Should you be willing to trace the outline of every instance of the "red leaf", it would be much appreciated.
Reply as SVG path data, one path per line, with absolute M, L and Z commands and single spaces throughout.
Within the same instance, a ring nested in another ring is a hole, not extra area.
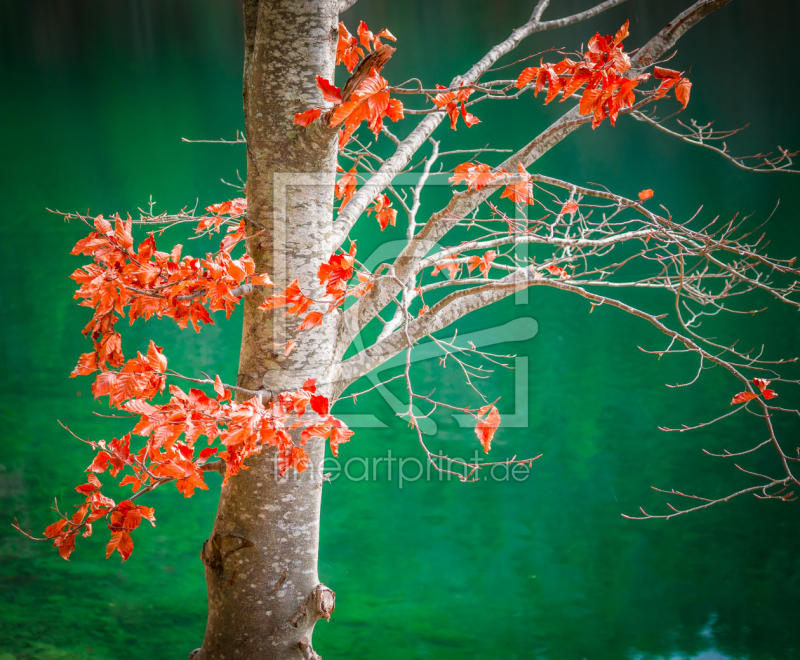
M 498 410 L 493 404 L 481 407 L 478 411 L 479 420 L 476 425 L 475 430 L 477 436 L 483 446 L 485 453 L 489 452 L 492 440 L 501 420 Z
M 567 201 L 563 206 L 560 212 L 561 215 L 573 214 L 577 212 L 579 208 L 577 203 L 573 201 Z
M 250 283 L 254 285 L 258 285 L 275 286 L 266 272 L 262 274 L 253 275 L 250 280 Z
M 518 164 L 518 174 L 521 179 L 520 182 L 506 186 L 501 194 L 501 198 L 509 198 L 516 204 L 525 204 L 532 205 L 534 202 L 532 190 L 532 179 L 530 175 L 523 166 L 520 161 Z
M 340 444 L 348 442 L 354 432 L 342 424 L 340 427 L 336 426 L 332 427 L 329 440 L 332 453 L 334 457 L 338 456 L 338 449 Z
M 752 383 L 762 392 L 768 387 L 771 381 L 769 380 L 758 378 L 753 378 Z
M 74 550 L 76 534 L 65 534 L 55 539 L 54 546 L 59 548 L 59 556 L 68 561 L 70 556 Z
M 494 180 L 504 176 L 507 172 L 493 172 L 491 166 L 485 164 L 468 162 L 457 166 L 453 175 L 449 179 L 450 182 L 455 184 L 464 183 L 468 184 L 468 189 L 474 188 L 478 191 Z
M 735 405 L 747 402 L 751 400 L 755 399 L 759 396 L 753 392 L 749 392 L 741 392 L 734 396 L 731 402 L 731 405 Z
M 120 483 L 120 487 L 131 484 L 134 493 L 138 491 L 142 486 L 141 480 L 136 477 L 132 475 L 126 475 Z
M 321 416 L 326 417 L 329 412 L 329 403 L 328 398 L 320 395 L 316 395 L 311 397 L 310 402 L 311 409 Z
M 312 311 L 307 314 L 301 324 L 297 329 L 299 331 L 304 331 L 312 328 L 319 324 L 324 316 L 323 313 L 319 312 Z
M 518 89 L 522 89 L 526 85 L 532 81 L 536 79 L 539 71 L 539 67 L 529 67 L 524 69 L 520 74 L 515 84 Z
M 441 271 L 448 270 L 450 280 L 454 280 L 460 268 L 460 264 L 456 261 L 457 257 L 453 256 L 449 257 L 445 257 L 442 261 L 442 263 L 436 264 L 433 268 L 432 275 L 435 276 Z
M 464 121 L 467 126 L 470 127 L 481 122 L 478 118 L 467 111 L 464 103 L 462 102 L 460 107 L 461 109 L 461 114 Z
M 654 193 L 652 189 L 646 189 L 639 192 L 638 195 L 641 201 L 642 200 L 647 200 L 653 197 Z
M 358 63 L 359 59 L 363 52 L 358 46 L 358 41 L 356 37 L 350 34 L 342 22 L 340 22 L 338 28 L 338 38 L 336 58 L 336 64 L 343 63 L 351 73 Z
M 567 277 L 567 273 L 563 268 L 558 266 L 554 264 L 550 264 L 545 267 L 548 272 L 553 275 L 563 279 Z
M 200 452 L 198 459 L 199 462 L 204 462 L 213 455 L 217 453 L 219 447 L 207 447 Z
M 104 451 L 100 451 L 95 457 L 93 461 L 87 469 L 86 471 L 92 471 L 90 472 L 100 473 L 104 472 L 107 468 L 108 463 L 111 459 L 111 457 L 108 453 Z
M 312 393 L 316 393 L 316 380 L 312 378 L 308 378 L 303 384 L 302 389 L 303 389 Z
M 629 34 L 628 27 L 629 29 L 629 20 L 627 20 L 623 26 L 616 33 L 613 41 L 614 45 L 618 44 L 626 38 Z
M 62 519 L 48 526 L 45 530 L 44 535 L 48 538 L 52 538 L 58 536 L 61 532 L 67 523 L 67 519 Z
M 300 113 L 296 113 L 294 116 L 294 123 L 301 126 L 306 127 L 310 125 L 320 117 L 322 110 L 321 108 L 313 108 Z
M 478 267 L 484 278 L 488 277 L 491 265 L 496 256 L 496 251 L 490 250 L 485 253 L 482 257 L 474 256 L 472 258 L 467 264 L 470 274 L 474 268 Z
M 773 390 L 767 389 L 771 381 L 766 379 L 754 378 L 752 382 L 756 385 L 766 400 L 768 400 L 776 397 L 779 395 Z
M 682 78 L 675 87 L 675 95 L 677 100 L 681 103 L 684 108 L 688 105 L 692 84 L 687 78 Z
M 374 41 L 374 37 L 373 33 L 369 30 L 365 22 L 361 21 L 357 30 L 358 35 L 362 46 L 363 46 L 369 51 L 371 47 L 371 42 Z
M 322 91 L 324 100 L 330 102 L 337 104 L 341 104 L 342 102 L 341 89 L 337 87 L 321 76 L 317 76 L 316 79 L 317 87 Z
M 107 545 L 107 551 L 106 558 L 108 558 L 116 551 L 121 555 L 123 563 L 129 558 L 133 550 L 133 542 L 129 532 L 122 530 L 124 531 L 113 532 L 110 540 Z
M 669 69 L 656 66 L 654 69 L 654 77 L 658 79 L 675 79 L 681 77 L 681 73 L 677 71 Z
M 97 351 L 92 351 L 94 352 L 82 354 L 77 365 L 71 373 L 70 377 L 90 374 L 97 370 Z

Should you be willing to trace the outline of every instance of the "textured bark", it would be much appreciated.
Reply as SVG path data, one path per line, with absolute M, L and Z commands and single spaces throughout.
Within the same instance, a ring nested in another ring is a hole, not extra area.
M 333 80 L 338 15 L 336 0 L 244 0 L 245 58 L 243 94 L 248 155 L 247 200 L 247 248 L 259 272 L 269 272 L 280 291 L 296 276 L 304 290 L 316 298 L 323 297 L 315 273 L 320 262 L 328 259 L 332 222 L 336 156 L 335 132 L 314 128 L 307 130 L 293 125 L 293 114 L 323 102 L 314 80 L 317 74 Z M 227 483 L 222 492 L 214 528 L 202 551 L 208 588 L 209 616 L 203 646 L 190 656 L 199 660 L 316 658 L 312 645 L 313 626 L 319 618 L 328 618 L 333 608 L 333 592 L 318 583 L 317 564 L 322 479 L 319 470 L 309 469 L 299 475 L 293 471 L 283 478 L 277 476 L 275 449 L 266 449 L 247 461 L 248 468 Z M 325 322 L 303 337 L 289 357 L 283 357 L 284 343 L 294 338 L 296 320 L 286 329 L 281 315 L 256 310 L 264 297 L 263 291 L 246 296 L 238 386 L 274 392 L 299 388 L 307 377 L 317 378 L 324 395 L 329 387 L 336 315 L 325 316 Z M 322 441 L 311 441 L 307 447 L 312 467 L 319 467 L 325 452 Z

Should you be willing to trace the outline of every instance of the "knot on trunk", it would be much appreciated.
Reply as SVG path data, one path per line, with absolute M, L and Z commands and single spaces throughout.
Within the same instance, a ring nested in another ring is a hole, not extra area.
M 304 636 L 299 640 L 298 646 L 300 649 L 304 660 L 322 660 L 321 656 L 318 655 L 314 650 L 308 637 Z
M 328 621 L 335 607 L 335 593 L 328 587 L 320 583 L 314 588 L 289 621 L 292 626 L 296 628 L 301 620 L 307 616 L 312 624 L 323 617 Z
M 316 618 L 325 618 L 328 622 L 335 607 L 335 593 L 331 589 L 320 583 L 314 590 L 311 595 L 314 600 L 314 614 Z
M 206 540 L 203 544 L 201 554 L 201 558 L 204 564 L 212 571 L 217 574 L 223 571 L 225 560 L 232 554 L 244 548 L 250 547 L 254 547 L 254 543 L 244 537 L 233 534 L 224 534 L 214 533 L 211 538 Z

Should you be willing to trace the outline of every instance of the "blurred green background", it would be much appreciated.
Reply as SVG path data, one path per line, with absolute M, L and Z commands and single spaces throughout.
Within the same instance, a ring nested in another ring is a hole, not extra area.
M 800 658 L 800 574 L 798 505 L 746 499 L 671 521 L 626 522 L 619 514 L 665 510 L 665 497 L 650 490 L 650 485 L 720 495 L 752 483 L 730 464 L 699 451 L 743 450 L 764 439 L 756 420 L 740 415 L 695 434 L 663 434 L 656 427 L 701 422 L 726 411 L 737 384 L 716 370 L 685 390 L 663 385 L 692 379 L 697 364 L 691 359 L 658 360 L 636 349 L 664 347 L 656 332 L 612 309 L 596 308 L 558 292 L 532 290 L 524 307 L 508 301 L 462 323 L 463 332 L 493 328 L 520 315 L 537 319 L 539 332 L 531 341 L 500 343 L 496 351 L 528 356 L 529 427 L 500 429 L 491 458 L 544 454 L 525 481 L 450 483 L 339 480 L 324 489 L 320 576 L 338 595 L 336 615 L 316 628 L 315 648 L 325 658 L 539 658 L 552 660 L 638 658 L 781 659 Z M 171 488 L 151 495 L 159 526 L 135 534 L 136 551 L 128 563 L 103 559 L 105 531 L 83 541 L 68 564 L 48 545 L 28 542 L 9 527 L 14 518 L 39 533 L 52 519 L 51 497 L 70 507 L 90 452 L 56 425 L 60 419 L 83 437 L 108 438 L 128 431 L 125 421 L 95 417 L 89 378 L 67 379 L 88 342 L 79 334 L 90 313 L 75 304 L 70 273 L 83 262 L 68 253 L 83 232 L 45 209 L 134 212 L 152 196 L 161 210 L 208 204 L 237 195 L 219 179 L 233 181 L 246 168 L 243 147 L 181 143 L 181 138 L 232 138 L 243 125 L 241 106 L 241 8 L 231 0 L 1 0 L 0 5 L 1 179 L 4 217 L 0 229 L 2 365 L 0 487 L 0 659 L 182 659 L 202 641 L 207 607 L 199 550 L 212 524 L 220 479 L 210 474 L 211 490 L 186 501 Z M 759 223 L 781 202 L 768 227 L 773 256 L 794 256 L 800 246 L 796 227 L 799 177 L 742 172 L 721 159 L 626 118 L 613 127 L 583 128 L 540 160 L 533 169 L 579 183 L 596 182 L 630 196 L 647 187 L 681 221 L 704 204 L 704 218 L 752 212 Z M 727 128 L 752 125 L 729 143 L 737 154 L 800 146 L 795 66 L 800 4 L 787 0 L 736 0 L 681 39 L 672 67 L 689 71 L 694 84 L 688 116 Z M 427 86 L 447 83 L 528 18 L 533 1 L 362 0 L 342 17 L 352 32 L 362 18 L 375 31 L 387 26 L 398 38 L 396 54 L 384 72 L 392 83 L 419 76 Z M 194 333 L 167 323 L 137 324 L 125 332 L 126 355 L 144 347 L 153 336 L 181 373 L 217 372 L 229 383 L 236 377 L 241 317 Z M 442 127 L 443 148 L 519 147 L 564 111 L 525 94 L 517 103 L 475 106 L 482 124 L 454 133 Z M 587 23 L 531 39 L 502 64 L 552 46 L 575 49 L 595 32 L 610 33 L 630 17 L 629 49 L 639 46 L 691 2 L 687 0 L 633 0 Z M 765 343 L 770 357 L 792 357 L 799 346 L 796 312 L 774 306 L 765 315 L 716 319 L 709 329 L 748 348 Z M 386 428 L 359 430 L 341 456 L 421 456 L 413 435 L 377 394 L 337 411 L 375 413 Z M 459 405 L 476 405 L 458 372 L 428 361 L 415 369 L 420 390 L 433 387 Z M 473 433 L 440 414 L 432 447 L 467 456 L 477 445 Z M 490 399 L 502 395 L 500 413 L 512 413 L 514 373 L 501 370 L 483 387 Z M 359 243 L 359 256 L 404 232 L 400 226 L 379 237 L 370 219 Z M 624 297 L 653 311 L 669 311 L 670 298 L 637 294 Z M 555 1 L 545 17 L 566 15 L 594 4 L 588 0 Z M 196 254 L 206 250 L 176 231 L 160 240 Z M 752 469 L 779 473 L 770 452 L 741 463 Z M 799 425 L 780 419 L 778 429 L 790 448 Z M 790 386 L 780 386 L 781 402 L 796 405 Z M 414 120 L 395 128 L 403 136 Z

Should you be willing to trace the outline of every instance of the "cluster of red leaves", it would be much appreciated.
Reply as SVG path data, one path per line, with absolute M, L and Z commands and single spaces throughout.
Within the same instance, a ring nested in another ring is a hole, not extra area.
M 365 121 L 376 137 L 382 129 L 384 116 L 396 122 L 403 118 L 403 105 L 399 100 L 390 98 L 387 81 L 380 75 L 376 69 L 372 68 L 368 75 L 350 95 L 345 102 L 342 97 L 342 91 L 331 82 L 320 76 L 316 78 L 318 88 L 322 91 L 324 100 L 336 105 L 330 117 L 330 126 L 334 127 L 343 125 L 339 140 L 340 148 L 346 145 L 360 124 Z M 351 73 L 360 59 L 364 53 L 358 44 L 359 40 L 348 32 L 344 24 L 340 22 L 336 64 L 344 63 Z M 394 36 L 385 28 L 374 36 L 363 21 L 359 24 L 358 33 L 361 45 L 368 51 L 381 46 L 381 38 L 396 40 Z M 295 115 L 294 123 L 304 127 L 308 126 L 321 116 L 323 108 L 313 108 Z
M 358 127 L 363 121 L 367 122 L 369 128 L 377 138 L 383 126 L 383 118 L 387 117 L 395 123 L 404 117 L 402 103 L 397 99 L 390 98 L 387 81 L 373 68 L 368 76 L 356 89 L 351 95 L 349 100 L 342 102 L 341 91 L 338 87 L 334 87 L 325 80 L 318 77 L 318 85 L 324 83 L 330 87 L 325 99 L 337 104 L 330 119 L 330 125 L 334 127 L 343 124 L 343 129 L 340 135 L 339 144 L 340 148 L 345 145 Z
M 773 390 L 768 388 L 770 381 L 768 380 L 758 378 L 754 378 L 752 381 L 755 386 L 759 389 L 761 395 L 767 400 L 777 397 L 779 395 Z M 738 393 L 734 396 L 731 402 L 731 405 L 746 403 L 754 399 L 758 398 L 759 394 L 748 391 Z
M 457 261 L 459 257 L 453 256 L 443 258 L 438 264 L 433 266 L 432 273 L 434 277 L 443 271 L 448 270 L 448 275 L 450 280 L 455 280 L 460 269 L 460 263 Z
M 473 255 L 466 259 L 465 263 L 470 274 L 477 267 L 485 279 L 488 276 L 491 266 L 497 255 L 496 251 L 490 250 L 481 255 Z M 435 276 L 446 270 L 450 280 L 455 280 L 460 270 L 461 263 L 456 256 L 444 257 L 438 264 L 433 266 L 432 275 Z
M 456 167 L 453 175 L 449 178 L 450 182 L 456 185 L 464 183 L 471 189 L 479 190 L 494 181 L 511 175 L 503 167 L 495 169 L 488 164 L 467 162 L 461 164 Z M 521 162 L 518 162 L 518 176 L 520 181 L 506 186 L 500 198 L 508 198 L 517 204 L 527 204 L 532 205 L 534 202 L 532 190 L 532 178 L 525 169 Z
M 334 192 L 336 198 L 341 200 L 340 209 L 346 205 L 355 192 L 358 183 L 356 178 L 357 166 L 353 166 L 349 172 L 345 172 L 339 165 L 336 170 L 344 174 L 336 181 Z
M 628 35 L 629 22 L 628 21 L 613 35 L 602 36 L 598 33 L 590 40 L 582 62 L 567 58 L 555 64 L 540 62 L 540 67 L 529 67 L 523 70 L 516 81 L 516 87 L 520 89 L 533 82 L 535 96 L 547 86 L 548 92 L 544 104 L 550 103 L 560 92 L 564 101 L 585 85 L 580 102 L 580 113 L 584 115 L 593 114 L 592 128 L 597 128 L 607 116 L 614 126 L 620 110 L 632 107 L 635 103 L 634 88 L 651 77 L 649 73 L 629 78 L 623 75 L 631 66 L 629 55 L 622 50 L 622 42 Z M 688 103 L 692 84 L 678 72 L 655 67 L 654 76 L 663 81 L 655 92 L 655 98 L 662 98 L 674 85 L 677 98 L 685 108 Z
M 476 268 L 479 269 L 484 278 L 488 277 L 488 276 L 492 263 L 498 254 L 493 250 L 485 252 L 482 256 L 474 255 L 472 256 L 467 263 L 469 274 Z
M 350 34 L 343 22 L 339 22 L 336 58 L 336 64 L 344 63 L 347 69 L 351 74 L 365 52 L 358 46 L 359 42 L 368 51 L 379 48 L 382 44 L 381 37 L 395 42 L 397 40 L 387 29 L 381 30 L 376 36 L 369 30 L 365 22 L 361 21 L 357 30 L 358 38 Z
M 468 112 L 465 105 L 474 90 L 470 89 L 460 89 L 462 90 L 444 92 L 437 94 L 433 99 L 433 103 L 439 108 L 445 109 L 449 116 L 451 121 L 451 128 L 456 131 L 457 121 L 460 113 L 466 125 L 469 127 L 481 122 L 478 118 Z M 449 88 L 437 84 L 436 88 L 444 90 Z M 463 87 L 464 82 L 460 83 Z
M 265 407 L 258 396 L 242 403 L 231 401 L 231 394 L 216 376 L 214 388 L 217 397 L 211 398 L 198 388 L 187 392 L 170 384 L 171 399 L 163 405 L 148 402 L 163 389 L 163 374 L 168 361 L 152 343 L 147 358 L 140 356 L 128 363 L 147 361 L 153 368 L 149 373 L 161 385 L 147 388 L 134 384 L 125 400 L 114 399 L 123 390 L 119 380 L 132 371 L 124 369 L 116 375 L 116 386 L 108 392 L 96 393 L 99 389 L 95 383 L 96 397 L 108 393 L 111 403 L 140 418 L 131 433 L 148 438 L 143 447 L 135 453 L 130 449 L 131 434 L 111 441 L 86 442 L 97 452 L 88 468 L 88 483 L 77 487 L 77 491 L 86 496 L 86 501 L 70 519 L 64 518 L 45 529 L 45 537 L 52 538 L 62 557 L 69 559 L 77 534 L 91 535 L 91 524 L 103 516 L 112 535 L 107 548 L 107 558 L 116 550 L 125 561 L 134 549 L 130 533 L 144 517 L 154 523 L 153 510 L 127 500 L 118 504 L 100 492 L 102 482 L 94 475 L 107 472 L 115 479 L 124 470 L 119 486 L 131 485 L 134 498 L 165 483 L 175 482 L 177 489 L 187 498 L 193 495 L 196 488 L 206 490 L 203 468 L 208 459 L 219 451 L 220 447 L 206 447 L 195 456 L 197 439 L 205 435 L 209 445 L 218 440 L 222 449 L 218 457 L 225 462 L 225 482 L 242 469 L 248 469 L 243 461 L 266 445 L 278 448 L 278 465 L 281 476 L 291 468 L 302 471 L 308 467 L 308 455 L 304 446 L 312 436 L 329 439 L 333 452 L 338 453 L 338 445 L 348 440 L 352 433 L 343 423 L 330 415 L 328 398 L 316 394 L 316 381 L 308 379 L 301 390 L 281 393 Z M 293 441 L 290 430 L 303 428 L 298 445 Z M 306 416 L 307 408 L 317 414 L 313 417 Z
M 552 275 L 564 279 L 568 278 L 570 276 L 565 269 L 555 264 L 549 264 L 544 268 Z
M 501 418 L 498 410 L 492 403 L 482 407 L 478 411 L 478 421 L 475 428 L 475 432 L 484 449 L 485 453 L 490 452 L 491 443 L 495 433 L 501 422 Z
M 246 256 L 233 260 L 229 251 L 244 238 L 245 199 L 236 199 L 207 207 L 211 215 L 200 218 L 197 233 L 218 231 L 223 223 L 233 226 L 221 244 L 221 251 L 204 259 L 182 258 L 180 244 L 169 253 L 158 252 L 152 234 L 134 250 L 131 220 L 124 222 L 117 216 L 114 227 L 101 216 L 94 220 L 95 231 L 76 245 L 72 253 L 93 256 L 94 262 L 71 275 L 80 285 L 75 297 L 95 311 L 86 331 L 95 341 L 95 351 L 83 355 L 72 376 L 97 373 L 92 389 L 94 397 L 108 396 L 110 405 L 140 417 L 131 433 L 147 438 L 140 451 L 131 451 L 131 434 L 111 441 L 87 442 L 96 453 L 88 469 L 88 482 L 75 489 L 87 498 L 72 517 L 64 516 L 44 531 L 65 559 L 74 551 L 76 535 L 90 536 L 93 522 L 103 517 L 112 535 L 107 547 L 107 558 L 115 551 L 126 561 L 134 548 L 130 532 L 138 527 L 143 517 L 154 523 L 153 510 L 131 502 L 142 494 L 171 481 L 185 497 L 191 497 L 196 489 L 205 489 L 204 464 L 216 453 L 225 464 L 225 482 L 243 468 L 245 460 L 265 445 L 277 447 L 281 476 L 291 467 L 302 472 L 309 464 L 304 444 L 315 435 L 329 440 L 334 453 L 353 433 L 329 414 L 328 398 L 317 394 L 315 380 L 309 379 L 298 392 L 282 392 L 265 406 L 258 395 L 245 402 L 235 402 L 217 376 L 214 382 L 215 398 L 198 389 L 185 391 L 171 384 L 169 402 L 157 405 L 150 401 L 165 390 L 168 360 L 152 340 L 146 353 L 125 362 L 115 324 L 127 311 L 131 322 L 137 318 L 169 317 L 185 328 L 190 320 L 197 330 L 200 323 L 212 323 L 209 312 L 225 310 L 228 315 L 241 297 L 233 293 L 241 284 L 272 285 L 267 275 L 255 275 L 253 261 Z M 354 245 L 350 255 L 334 255 L 328 265 L 329 290 L 346 292 L 346 283 L 352 274 Z M 134 495 L 119 504 L 101 493 L 101 481 L 94 475 L 107 472 L 113 478 L 125 472 L 118 486 L 131 485 Z M 310 302 L 295 284 L 296 291 L 287 290 L 282 297 L 293 313 L 305 312 Z M 218 440 L 221 446 L 204 448 L 195 456 L 197 439 L 204 435 L 210 445 Z M 290 430 L 303 428 L 299 442 L 295 444 Z M 317 415 L 306 416 L 307 407 Z
M 396 226 L 397 209 L 391 208 L 391 202 L 388 196 L 384 194 L 380 194 L 375 198 L 373 206 L 368 208 L 368 216 L 374 211 L 376 212 L 376 217 L 382 232 L 389 225 Z
M 323 286 L 325 286 L 326 294 L 334 296 L 336 300 L 346 295 L 347 289 L 347 284 L 353 275 L 356 250 L 356 243 L 351 243 L 349 253 L 335 254 L 330 257 L 328 262 L 320 265 L 318 272 L 319 283 Z
M 328 262 L 321 264 L 318 270 L 319 283 L 325 287 L 326 295 L 332 296 L 333 300 L 329 301 L 326 311 L 308 311 L 309 306 L 316 302 L 303 293 L 296 278 L 282 293 L 265 300 L 258 308 L 266 311 L 283 307 L 288 307 L 286 315 L 306 315 L 297 330 L 302 331 L 308 330 L 320 324 L 324 316 L 343 304 L 348 295 L 359 298 L 369 291 L 375 281 L 368 272 L 354 272 L 356 248 L 355 243 L 351 243 L 349 252 L 331 255 Z M 355 273 L 359 283 L 348 290 L 348 284 Z M 294 347 L 286 346 L 289 351 Z
M 83 375 L 111 367 L 121 367 L 124 360 L 119 333 L 115 329 L 115 324 L 127 311 L 130 323 L 141 317 L 146 320 L 154 316 L 173 318 L 182 329 L 191 323 L 198 332 L 201 324 L 214 324 L 209 312 L 224 311 L 229 317 L 241 297 L 233 292 L 244 283 L 272 285 L 267 274 L 256 275 L 254 264 L 247 255 L 233 260 L 229 251 L 244 238 L 244 221 L 222 241 L 220 250 L 203 258 L 181 257 L 182 245 L 177 245 L 168 253 L 158 251 L 152 234 L 134 249 L 131 218 L 124 222 L 116 215 L 114 225 L 99 215 L 94 221 L 95 230 L 75 245 L 71 254 L 92 256 L 95 262 L 76 270 L 70 277 L 80 285 L 74 297 L 81 300 L 80 304 L 94 309 L 94 314 L 83 332 L 94 340 L 94 351 L 82 355 L 72 375 Z M 204 218 L 200 221 L 208 229 L 216 220 Z M 239 213 L 231 207 L 226 212 Z
M 247 210 L 247 202 L 245 198 L 238 198 L 211 205 L 205 208 L 213 215 L 202 218 L 198 225 L 196 232 L 200 233 L 214 230 L 218 232 L 222 223 L 227 220 L 223 216 L 228 215 L 232 218 L 238 218 L 245 214 Z M 235 231 L 243 230 L 243 226 L 241 222 Z
M 116 550 L 125 562 L 133 551 L 133 543 L 130 532 L 138 527 L 144 517 L 155 527 L 155 516 L 152 508 L 135 504 L 128 499 L 117 504 L 100 492 L 101 481 L 90 471 L 86 483 L 78 486 L 74 489 L 86 498 L 84 504 L 77 506 L 77 510 L 70 518 L 62 514 L 62 518 L 45 529 L 44 536 L 52 540 L 61 557 L 67 561 L 74 550 L 76 538 L 79 534 L 84 538 L 92 536 L 92 523 L 105 516 L 112 538 L 108 541 L 106 559 Z M 121 441 L 114 440 L 112 444 L 120 444 Z

